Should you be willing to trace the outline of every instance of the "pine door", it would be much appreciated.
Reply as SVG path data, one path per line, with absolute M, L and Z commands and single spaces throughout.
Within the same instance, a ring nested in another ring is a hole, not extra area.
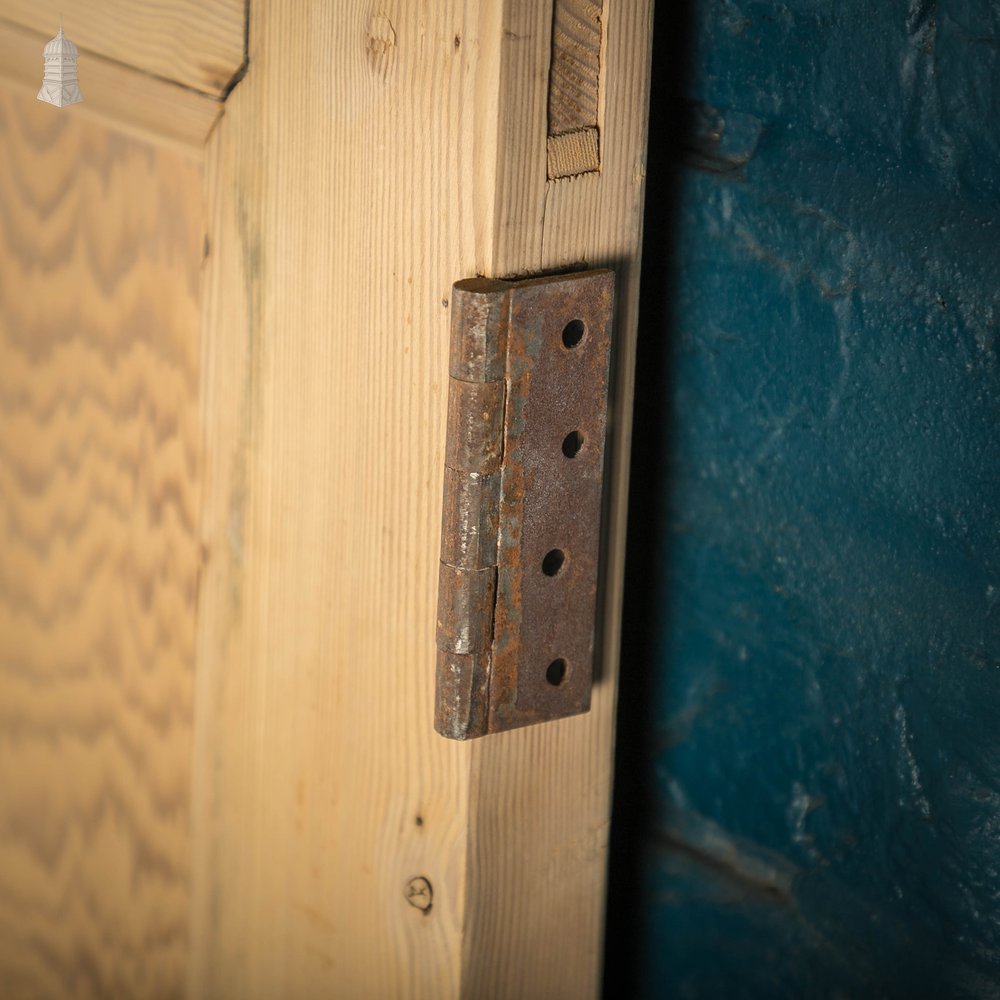
M 250 0 L 148 0 L 137 3 L 0 0 L 0 980 L 4 997 L 548 997 L 596 996 L 601 963 L 632 369 L 645 147 L 652 0 L 385 0 Z M 582 266 L 615 268 L 618 285 L 601 666 L 590 713 L 464 744 L 433 732 L 435 632 L 451 283 L 459 278 L 520 276 Z M 80 104 L 60 109 L 38 101 L 44 43 L 58 31 L 60 12 L 79 53 Z

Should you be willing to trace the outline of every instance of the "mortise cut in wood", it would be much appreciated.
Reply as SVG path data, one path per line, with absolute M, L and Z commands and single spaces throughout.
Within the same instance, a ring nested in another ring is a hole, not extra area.
M 553 0 L 552 49 L 549 83 L 547 155 L 548 177 L 552 180 L 600 170 L 600 143 L 599 118 L 603 7 L 601 0 Z

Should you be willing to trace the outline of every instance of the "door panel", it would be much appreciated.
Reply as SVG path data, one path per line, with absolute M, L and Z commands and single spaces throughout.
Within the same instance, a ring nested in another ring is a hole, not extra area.
M 199 282 L 203 251 L 201 167 L 39 102 L 25 92 L 0 89 L 0 487 L 0 981 L 4 997 L 171 996 L 180 994 L 187 969 L 190 853 L 189 822 L 195 612 L 199 566 Z

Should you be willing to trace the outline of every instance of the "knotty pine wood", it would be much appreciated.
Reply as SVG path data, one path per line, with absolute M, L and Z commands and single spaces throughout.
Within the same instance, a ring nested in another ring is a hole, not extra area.
M 85 53 L 93 54 L 145 73 L 219 98 L 244 62 L 247 0 L 72 0 L 0 0 L 0 19 L 42 35 L 46 41 L 56 35 L 62 17 L 66 35 Z M 86 100 L 86 85 L 81 75 L 81 86 Z M 37 63 L 41 67 L 41 51 Z
M 199 560 L 199 283 L 203 247 L 202 172 L 191 163 L 34 100 L 34 94 L 0 87 L 0 426 L 0 995 L 5 998 L 176 997 L 185 989 L 189 951 L 192 683 Z
M 60 113 L 96 121 L 102 125 L 183 154 L 201 164 L 208 134 L 222 112 L 223 104 L 216 99 L 110 60 L 84 52 L 80 57 L 79 66 L 83 102 L 66 109 L 54 109 L 52 113 Z M 43 72 L 42 51 L 48 37 L 0 21 L 0 79 L 7 86 L 33 98 L 38 94 Z
M 210 553 L 200 606 L 196 716 L 195 858 L 194 997 L 454 997 L 460 988 L 470 755 L 433 732 L 435 616 L 451 281 L 472 269 L 474 217 L 453 199 L 455 181 L 475 168 L 477 33 L 451 3 L 390 5 L 384 14 L 344 0 L 331 4 L 254 4 L 250 71 L 231 97 L 209 144 L 210 255 L 206 291 L 205 409 L 207 420 L 205 541 Z M 416 876 L 431 882 L 434 903 L 427 914 L 407 901 L 407 885 Z M 329 86 L 302 88 L 302 65 Z
M 358 0 L 311 4 L 252 4 L 250 67 L 208 144 L 212 242 L 205 310 L 206 500 L 202 535 L 209 554 L 199 605 L 192 994 L 196 997 L 589 997 L 599 991 L 633 357 L 644 169 L 651 2 L 608 0 L 602 117 L 607 137 L 601 173 L 548 183 L 546 148 L 552 5 L 530 1 L 367 4 Z M 459 745 L 433 733 L 434 633 L 445 422 L 450 284 L 460 276 L 523 274 L 572 264 L 617 268 L 619 376 L 614 395 L 608 606 L 599 683 L 589 715 Z M 419 876 L 433 886 L 430 911 L 410 905 L 406 885 Z M 302 67 L 325 86 L 303 87 Z

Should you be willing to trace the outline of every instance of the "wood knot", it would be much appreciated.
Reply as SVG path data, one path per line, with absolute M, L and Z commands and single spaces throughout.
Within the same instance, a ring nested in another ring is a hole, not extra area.
M 391 67 L 397 42 L 395 29 L 387 15 L 381 12 L 373 14 L 368 24 L 366 45 L 369 62 L 375 74 L 384 79 L 387 75 Z
M 410 878 L 405 890 L 405 898 L 410 905 L 419 909 L 425 914 L 429 913 L 432 907 L 433 891 L 429 880 L 421 876 Z

